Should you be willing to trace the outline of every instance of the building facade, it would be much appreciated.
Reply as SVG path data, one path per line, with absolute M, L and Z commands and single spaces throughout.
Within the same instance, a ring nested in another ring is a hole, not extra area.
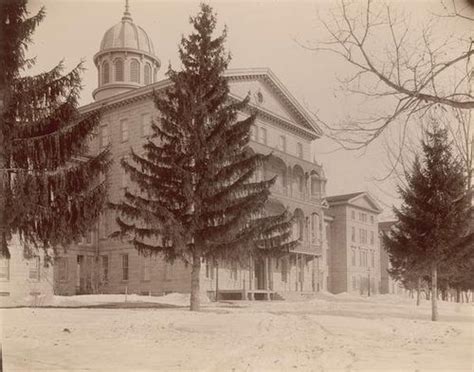
M 10 259 L 0 258 L 0 306 L 20 306 L 25 305 L 38 306 L 49 301 L 53 294 L 54 283 L 53 278 L 53 266 L 49 264 L 45 266 L 45 260 L 42 251 L 30 258 L 24 258 L 24 249 L 16 235 L 9 243 L 9 248 L 11 256 Z
M 270 161 L 256 173 L 256 179 L 268 179 L 277 175 L 268 208 L 268 213 L 276 213 L 286 208 L 297 216 L 292 235 L 299 240 L 299 246 L 285 257 L 278 259 L 250 260 L 246 266 L 228 262 L 203 262 L 201 289 L 214 296 L 217 288 L 222 296 L 246 298 L 269 297 L 270 293 L 327 291 L 328 270 L 327 219 L 324 203 L 326 180 L 322 166 L 311 159 L 311 144 L 321 136 L 321 130 L 310 116 L 270 70 L 265 68 L 228 70 L 225 74 L 230 90 L 230 100 L 243 100 L 250 91 L 251 99 L 248 110 L 257 111 L 257 118 L 252 129 L 250 145 L 251 151 L 272 155 Z M 106 32 L 94 59 L 98 72 L 98 87 L 93 94 L 95 102 L 81 108 L 83 114 L 101 107 L 102 113 L 100 127 L 90 146 L 91 152 L 110 146 L 114 162 L 107 176 L 109 185 L 109 201 L 116 202 L 122 198 L 125 189 L 135 187 L 121 167 L 120 159 L 128 156 L 131 148 L 140 153 L 143 145 L 149 138 L 152 119 L 159 125 L 159 113 L 154 106 L 152 94 L 171 85 L 168 79 L 155 80 L 161 63 L 154 53 L 153 44 L 143 29 L 133 23 L 130 13 L 127 8 L 121 21 Z M 65 294 L 96 293 L 120 293 L 163 294 L 169 292 L 190 292 L 190 268 L 179 262 L 172 264 L 164 262 L 160 257 L 141 257 L 129 243 L 107 238 L 110 234 L 118 229 L 113 213 L 109 211 L 104 213 L 96 227 L 77 245 L 69 248 L 67 253 L 57 259 L 55 277 L 56 293 Z M 249 111 L 239 113 L 241 117 L 249 116 Z
M 382 238 L 383 234 L 388 234 L 396 221 L 385 221 L 379 223 L 379 229 L 381 252 L 380 258 L 381 276 L 381 281 L 380 294 L 401 294 L 405 292 L 403 285 L 399 282 L 393 279 L 389 274 L 389 269 L 391 268 L 389 255 L 384 246 Z
M 375 200 L 368 193 L 360 192 L 349 194 L 326 197 L 328 205 L 328 215 L 333 219 L 329 222 L 330 240 L 329 277 L 329 290 L 333 293 L 350 292 L 364 294 L 374 294 L 380 291 L 380 248 L 377 217 L 382 211 Z

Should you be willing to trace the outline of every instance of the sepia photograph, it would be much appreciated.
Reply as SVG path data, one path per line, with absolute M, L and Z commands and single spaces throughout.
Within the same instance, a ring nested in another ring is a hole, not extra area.
M 474 0 L 0 0 L 0 371 L 124 371 L 163 371 L 474 372 Z

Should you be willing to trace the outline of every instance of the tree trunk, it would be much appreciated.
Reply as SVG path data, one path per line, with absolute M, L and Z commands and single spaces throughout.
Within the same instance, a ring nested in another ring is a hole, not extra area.
M 200 279 L 201 257 L 194 251 L 193 256 L 191 279 L 191 290 L 190 311 L 200 311 Z
M 431 297 L 432 305 L 432 321 L 437 321 L 438 319 L 438 311 L 437 302 L 438 298 L 437 293 L 437 268 L 436 264 L 433 264 L 432 269 L 432 293 Z
M 417 281 L 417 292 L 416 305 L 419 306 L 420 304 L 420 299 L 421 283 L 421 278 L 418 278 Z
M 9 180 L 9 175 L 6 169 L 8 165 L 6 149 L 7 147 L 6 129 L 0 126 L 0 257 L 10 258 L 7 242 L 7 235 L 6 196 L 6 192 L 8 188 Z M 0 86 L 0 115 L 3 115 L 9 104 L 9 97 L 10 95 L 8 89 L 4 86 Z

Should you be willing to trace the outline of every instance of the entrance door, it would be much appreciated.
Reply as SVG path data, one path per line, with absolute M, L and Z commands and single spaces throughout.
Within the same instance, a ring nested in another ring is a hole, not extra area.
M 77 256 L 76 275 L 76 294 L 81 294 L 85 293 L 85 284 L 84 261 L 84 257 L 83 255 L 79 255 Z
M 255 289 L 259 290 L 263 290 L 266 289 L 265 286 L 265 265 L 263 260 L 261 259 L 260 259 L 255 262 L 255 271 L 254 269 L 255 275 Z

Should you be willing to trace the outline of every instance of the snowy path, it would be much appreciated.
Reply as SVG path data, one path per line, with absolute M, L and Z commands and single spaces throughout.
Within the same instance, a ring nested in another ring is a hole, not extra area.
M 419 308 L 414 307 L 412 301 L 388 297 L 368 300 L 364 299 L 324 296 L 316 300 L 304 302 L 237 302 L 232 304 L 208 305 L 198 314 L 181 309 L 1 309 L 3 355 L 5 371 L 44 371 L 192 371 L 335 371 L 471 371 L 473 367 L 473 314 L 471 305 L 447 303 L 441 303 L 441 321 L 435 324 L 429 321 L 429 304 L 425 303 Z

